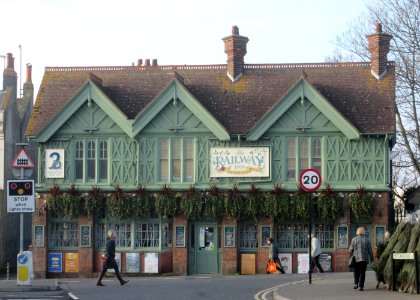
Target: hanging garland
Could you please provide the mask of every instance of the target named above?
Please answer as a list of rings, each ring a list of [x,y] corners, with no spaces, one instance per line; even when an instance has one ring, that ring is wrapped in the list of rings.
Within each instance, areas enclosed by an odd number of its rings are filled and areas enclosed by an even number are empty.
[[[83,206],[85,213],[89,216],[91,216],[100,206],[102,200],[103,200],[104,196],[100,191],[99,187],[95,186],[92,186],[92,188],[85,196],[83,200]]]
[[[121,187],[117,184],[117,185],[113,187],[115,188],[115,192],[113,193],[108,197],[106,202],[107,208],[111,216],[116,217],[120,219],[125,219],[130,217],[131,215],[131,210],[130,199],[123,191]]]
[[[233,218],[238,219],[240,218],[243,212],[243,201],[242,196],[237,187],[237,183],[233,183],[232,189],[228,190],[225,195],[225,211],[226,215]]]
[[[213,219],[217,219],[221,217],[224,213],[224,199],[222,194],[220,190],[217,186],[216,184],[210,184],[210,189],[206,194],[204,201],[204,215]]]
[[[62,192],[61,194],[60,186],[56,184],[54,184],[49,190],[49,192],[46,197],[46,205],[48,210],[52,212],[58,212],[60,207]]]
[[[190,185],[189,189],[182,195],[181,204],[181,210],[184,215],[188,218],[193,220],[197,218],[201,215],[203,204],[203,200],[200,194],[195,190],[194,186]]]
[[[244,207],[243,212],[244,216],[252,218],[256,221],[257,219],[257,213],[259,212],[260,204],[262,201],[262,196],[261,191],[257,188],[255,183],[251,183],[251,188],[249,192],[248,190],[247,196],[245,199]]]
[[[340,199],[337,194],[332,191],[332,186],[326,183],[325,190],[321,192],[317,198],[315,198],[314,205],[316,208],[317,216],[318,218],[329,222],[334,222],[340,210]]]
[[[291,210],[293,211],[292,218],[297,220],[300,219],[305,219],[305,220],[309,218],[309,208],[308,193],[299,186],[298,185],[298,189],[293,195],[291,203]]]
[[[152,203],[150,195],[146,190],[144,186],[140,185],[139,185],[136,189],[132,198],[131,197],[132,212],[132,216],[135,218],[141,218],[139,219],[145,218],[148,216],[150,212],[152,207]]]
[[[363,186],[360,186],[357,191],[356,193],[351,193],[349,196],[349,203],[354,216],[356,219],[361,220],[370,219],[373,215],[374,201],[373,197],[366,192]]]
[[[176,198],[173,191],[172,191],[166,183],[162,187],[161,191],[158,192],[156,197],[156,201],[155,203],[157,211],[163,216],[168,216],[176,214],[177,204]]]
[[[63,194],[61,198],[62,206],[62,210],[65,216],[70,219],[75,218],[77,218],[81,210],[80,211],[81,201],[81,196],[74,184],[72,184],[67,192]]]

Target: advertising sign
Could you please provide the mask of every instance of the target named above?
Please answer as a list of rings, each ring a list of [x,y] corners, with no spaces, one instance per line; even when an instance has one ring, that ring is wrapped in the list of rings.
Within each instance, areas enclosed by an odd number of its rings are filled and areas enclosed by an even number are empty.
[[[269,147],[218,147],[210,149],[210,159],[211,163],[210,166],[210,177],[270,177],[270,151]]]
[[[65,253],[65,272],[70,273],[75,273],[79,272],[79,253]]]
[[[49,253],[48,256],[48,272],[55,273],[61,273],[63,269],[63,266],[62,253]]]
[[[140,253],[126,253],[126,272],[129,273],[139,273],[140,271]]]
[[[144,272],[147,273],[158,273],[158,254],[156,253],[145,253],[144,264]]]
[[[293,269],[292,268],[292,253],[280,253],[278,256],[279,258],[284,271],[286,272],[284,273],[289,273],[291,274]]]

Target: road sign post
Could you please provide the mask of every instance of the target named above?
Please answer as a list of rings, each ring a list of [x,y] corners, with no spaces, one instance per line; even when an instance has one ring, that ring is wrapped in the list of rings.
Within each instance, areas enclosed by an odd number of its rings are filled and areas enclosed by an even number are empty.
[[[314,169],[306,169],[302,171],[299,182],[301,188],[308,192],[309,192],[309,234],[308,232],[309,238],[309,273],[308,271],[309,277],[309,284],[313,283],[312,282],[312,254],[311,256],[312,248],[312,213],[313,215],[312,208],[312,192],[317,190],[320,186],[322,182],[321,176],[318,170]]]

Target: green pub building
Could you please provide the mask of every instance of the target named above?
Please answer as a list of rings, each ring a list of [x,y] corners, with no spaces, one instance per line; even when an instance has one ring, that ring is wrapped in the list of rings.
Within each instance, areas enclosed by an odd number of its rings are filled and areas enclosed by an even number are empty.
[[[235,25],[231,34],[223,39],[228,63],[217,65],[158,65],[157,60],[139,60],[131,66],[103,67],[47,67],[36,100],[26,136],[38,145],[36,192],[36,211],[33,215],[33,238],[34,270],[37,277],[92,276],[100,270],[107,230],[117,229],[117,250],[121,271],[126,274],[172,273],[181,275],[194,274],[241,274],[265,273],[268,251],[266,237],[274,237],[288,272],[300,272],[308,250],[307,234],[311,231],[319,238],[328,271],[347,271],[348,245],[358,226],[365,226],[374,247],[381,242],[392,218],[390,153],[395,141],[395,65],[387,60],[391,36],[382,32],[381,25],[377,24],[375,33],[368,36],[371,62],[284,64],[244,64],[248,40]],[[309,167],[318,170],[322,177],[322,185],[312,196],[313,210],[309,215],[309,194],[299,187],[300,173]]]

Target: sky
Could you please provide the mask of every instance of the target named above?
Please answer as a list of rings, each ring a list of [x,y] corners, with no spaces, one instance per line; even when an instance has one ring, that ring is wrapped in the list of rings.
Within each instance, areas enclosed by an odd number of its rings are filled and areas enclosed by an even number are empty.
[[[238,26],[240,34],[249,38],[245,63],[297,63],[324,62],[326,57],[333,55],[336,40],[362,12],[366,11],[366,3],[372,3],[372,0],[167,0],[0,0],[0,55],[12,53],[15,58],[15,70],[22,78],[18,78],[18,85],[26,80],[26,63],[32,64],[32,80],[37,94],[46,67],[69,66],[128,66],[140,59],[157,59],[159,65],[170,65],[223,64],[227,61],[222,38],[230,35],[234,24]],[[0,63],[4,70],[4,60],[0,57]]]

